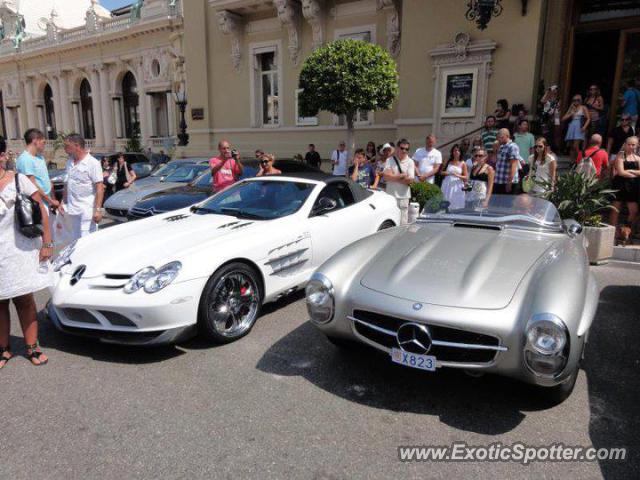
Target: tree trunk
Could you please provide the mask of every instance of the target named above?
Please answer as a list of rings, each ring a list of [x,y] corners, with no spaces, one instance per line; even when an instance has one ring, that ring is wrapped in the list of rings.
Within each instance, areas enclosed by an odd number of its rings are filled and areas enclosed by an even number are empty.
[[[347,129],[347,143],[348,155],[352,158],[354,154],[356,146],[355,143],[354,118],[354,113],[350,113],[346,115]],[[349,165],[349,158],[347,161]]]

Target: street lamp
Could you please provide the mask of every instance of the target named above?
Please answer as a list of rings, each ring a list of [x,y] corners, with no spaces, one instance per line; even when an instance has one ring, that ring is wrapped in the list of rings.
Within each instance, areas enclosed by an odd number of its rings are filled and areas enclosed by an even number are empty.
[[[476,21],[478,29],[485,30],[492,16],[498,17],[503,12],[503,7],[501,4],[501,0],[469,0],[467,4],[468,9],[465,15],[466,19],[470,21]],[[527,7],[523,6],[523,13]],[[522,3],[526,6],[526,1]]]
[[[187,125],[185,117],[187,102],[186,92],[181,89],[175,92],[175,100],[180,112],[181,120],[180,118],[179,130],[180,132],[177,136],[179,141],[178,146],[187,146],[189,142],[189,135],[186,133],[187,129]]]

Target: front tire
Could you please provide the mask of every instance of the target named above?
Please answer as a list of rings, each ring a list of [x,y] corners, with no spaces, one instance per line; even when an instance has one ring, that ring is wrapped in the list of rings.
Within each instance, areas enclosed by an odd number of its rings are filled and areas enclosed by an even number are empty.
[[[234,262],[224,266],[214,273],[205,286],[200,303],[198,323],[200,333],[207,339],[219,344],[224,344],[233,342],[248,334],[253,327],[260,314],[263,298],[262,286],[257,272],[246,264],[238,262]]]

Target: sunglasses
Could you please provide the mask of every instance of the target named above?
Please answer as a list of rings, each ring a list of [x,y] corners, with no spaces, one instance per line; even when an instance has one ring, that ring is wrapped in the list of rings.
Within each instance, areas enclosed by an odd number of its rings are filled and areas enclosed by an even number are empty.
[[[536,145],[535,148],[538,149],[542,149],[545,147],[542,145]]]
[[[632,119],[628,117],[623,117],[625,118],[621,118],[621,121],[626,122],[626,121],[630,121]]]
[[[261,165],[265,165],[269,163],[269,161],[267,160],[261,160],[260,163]]]
[[[472,157],[477,158],[482,158],[486,155],[482,154],[476,154]]]
[[[402,151],[409,151],[409,148],[407,147],[400,147],[398,148]]]
[[[573,101],[574,103],[579,102],[582,100],[579,98],[574,98]]]

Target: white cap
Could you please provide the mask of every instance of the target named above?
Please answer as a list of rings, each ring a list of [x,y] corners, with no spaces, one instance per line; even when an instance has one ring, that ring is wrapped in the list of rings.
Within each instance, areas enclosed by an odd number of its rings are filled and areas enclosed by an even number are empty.
[[[386,149],[394,149],[394,148],[390,143],[386,143],[381,147],[381,151],[384,151]]]

